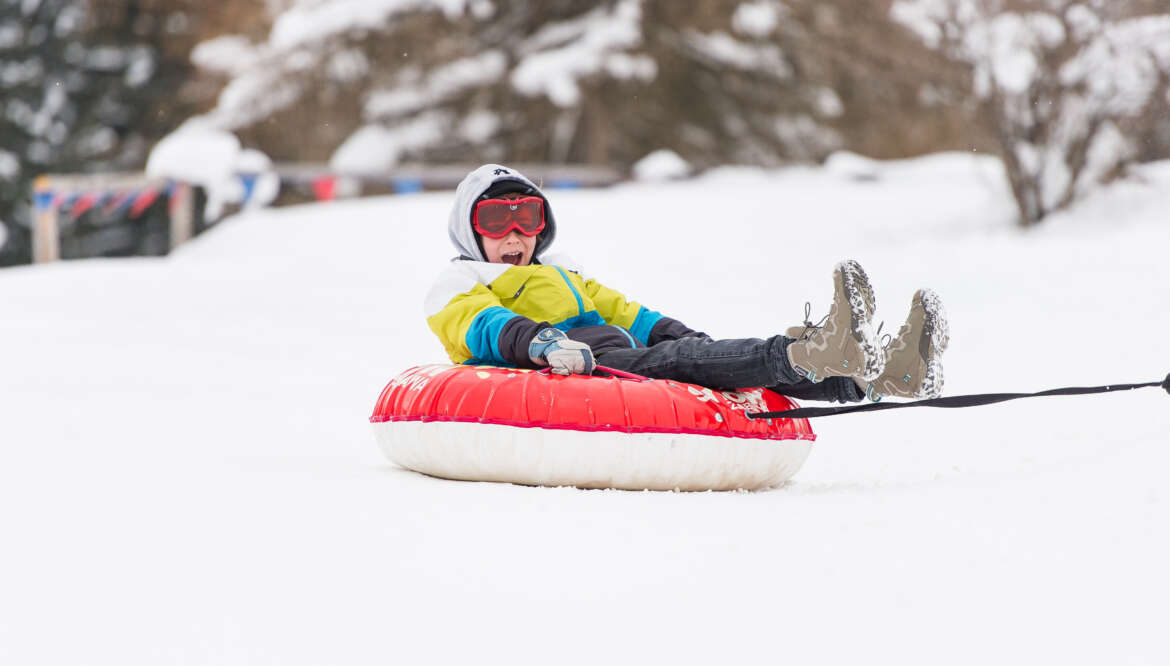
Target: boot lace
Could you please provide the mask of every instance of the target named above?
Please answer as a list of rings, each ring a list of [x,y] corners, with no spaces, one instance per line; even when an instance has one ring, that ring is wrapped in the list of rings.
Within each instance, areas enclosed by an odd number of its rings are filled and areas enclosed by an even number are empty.
[[[882,334],[882,329],[884,326],[884,320],[878,323],[879,325],[875,332],[875,336],[878,338],[880,346],[883,350],[887,349],[892,342],[892,335],[888,333]]]
[[[804,312],[803,321],[804,329],[798,339],[803,340],[809,339],[817,331],[824,326],[830,316],[827,314],[815,325],[811,320],[811,303],[806,301],[804,308]]]
[[[811,321],[811,303],[806,302],[804,306],[804,312],[803,323],[804,329],[798,339],[805,340],[809,338],[824,326],[829,317],[828,313],[815,324]],[[884,351],[892,343],[892,335],[888,333],[883,334],[884,320],[882,320],[875,332],[875,336],[879,339],[879,344]]]

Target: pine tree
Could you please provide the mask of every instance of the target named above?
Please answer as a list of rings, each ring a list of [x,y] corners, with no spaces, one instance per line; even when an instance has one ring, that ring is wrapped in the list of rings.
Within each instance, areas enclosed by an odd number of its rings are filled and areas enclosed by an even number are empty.
[[[203,100],[186,98],[178,94],[193,72],[187,57],[193,40],[194,22],[186,2],[171,0],[0,0],[0,219],[7,228],[7,240],[0,249],[0,266],[29,261],[30,185],[38,174],[140,169],[153,142],[180,123]]]

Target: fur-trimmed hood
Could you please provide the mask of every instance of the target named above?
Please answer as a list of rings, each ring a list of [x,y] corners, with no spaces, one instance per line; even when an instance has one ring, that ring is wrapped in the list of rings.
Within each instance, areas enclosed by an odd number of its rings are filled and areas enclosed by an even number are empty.
[[[547,199],[537,186],[525,176],[512,168],[496,164],[486,164],[470,172],[458,185],[453,206],[449,218],[449,237],[461,256],[478,261],[486,261],[472,226],[472,212],[477,201],[486,195],[495,196],[507,192],[520,192],[539,197],[543,200],[546,225],[537,240],[533,258],[538,259],[547,250],[554,240],[556,232],[555,218]]]

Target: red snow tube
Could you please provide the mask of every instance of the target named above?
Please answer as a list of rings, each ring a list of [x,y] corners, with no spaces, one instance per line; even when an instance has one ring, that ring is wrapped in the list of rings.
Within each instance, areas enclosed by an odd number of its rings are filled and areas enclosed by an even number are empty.
[[[775,487],[795,474],[807,456],[815,437],[806,419],[748,419],[745,413],[791,409],[797,404],[768,390],[717,391],[673,380],[651,380],[632,376],[560,376],[526,370],[483,366],[430,365],[411,368],[389,382],[379,398],[370,420],[383,453],[403,467],[442,478],[595,488],[711,490]]]

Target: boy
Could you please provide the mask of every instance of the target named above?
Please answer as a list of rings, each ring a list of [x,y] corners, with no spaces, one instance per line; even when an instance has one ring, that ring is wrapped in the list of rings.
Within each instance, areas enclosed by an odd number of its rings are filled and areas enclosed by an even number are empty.
[[[940,394],[943,380],[940,358],[948,342],[947,326],[941,302],[929,289],[916,292],[909,316],[894,341],[880,349],[871,325],[875,302],[866,274],[854,260],[841,263],[834,270],[834,302],[821,326],[809,323],[768,339],[714,340],[638,303],[588,277],[565,257],[545,256],[556,235],[556,222],[545,195],[528,179],[511,168],[489,163],[469,173],[458,187],[449,220],[449,237],[461,254],[444,271],[426,297],[425,307],[429,326],[440,339],[453,362],[534,368],[548,366],[557,374],[588,374],[599,364],[654,378],[671,379],[725,391],[762,386],[795,398],[848,402],[890,395],[905,397],[934,397]]]

